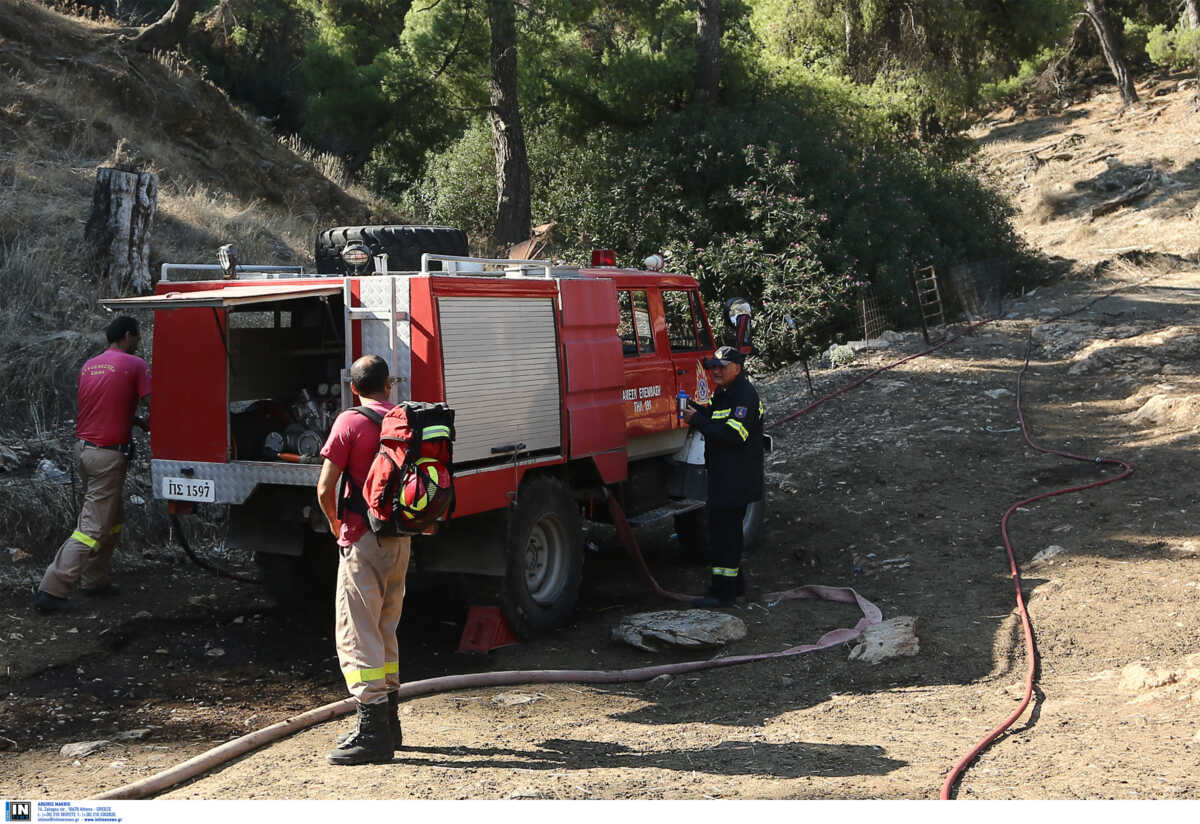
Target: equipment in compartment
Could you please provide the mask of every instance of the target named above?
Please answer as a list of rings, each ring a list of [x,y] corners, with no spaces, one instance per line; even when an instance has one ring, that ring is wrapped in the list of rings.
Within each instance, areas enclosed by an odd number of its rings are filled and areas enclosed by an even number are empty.
[[[318,463],[320,450],[340,410],[339,399],[331,395],[328,383],[310,388],[302,388],[287,402],[266,399],[231,404],[231,428],[234,459]]]

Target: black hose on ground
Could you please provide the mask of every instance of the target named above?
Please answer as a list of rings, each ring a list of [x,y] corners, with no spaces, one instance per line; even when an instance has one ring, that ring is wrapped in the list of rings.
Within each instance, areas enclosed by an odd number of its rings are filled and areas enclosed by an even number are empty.
[[[177,512],[170,512],[170,521],[173,534],[187,556],[198,566],[219,576],[244,583],[255,584],[262,584],[263,580],[243,575],[212,564],[202,559],[194,552],[189,543]]]

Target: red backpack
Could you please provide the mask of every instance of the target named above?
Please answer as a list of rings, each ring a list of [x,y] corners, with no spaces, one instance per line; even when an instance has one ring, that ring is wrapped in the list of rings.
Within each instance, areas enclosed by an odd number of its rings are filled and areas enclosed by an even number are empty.
[[[455,411],[445,404],[405,401],[392,408],[382,418],[379,451],[373,461],[362,490],[370,526],[375,533],[383,536],[412,535],[426,532],[436,521],[453,512],[454,492],[451,470]]]

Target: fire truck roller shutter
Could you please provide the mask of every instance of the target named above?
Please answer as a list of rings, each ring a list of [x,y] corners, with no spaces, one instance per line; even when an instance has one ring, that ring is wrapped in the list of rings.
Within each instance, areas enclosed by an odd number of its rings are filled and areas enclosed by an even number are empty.
[[[455,464],[494,459],[492,448],[505,444],[524,443],[526,452],[547,452],[561,447],[561,406],[558,356],[553,303],[551,298],[523,298],[458,297],[438,299],[446,401],[456,412]]]
[[[464,256],[469,254],[466,234],[462,230],[449,227],[396,225],[392,226],[346,226],[329,229],[319,234],[316,241],[315,254],[318,274],[345,274],[343,261],[340,256],[343,248],[350,242],[363,242],[370,250],[372,255],[387,254],[389,271],[420,271],[422,252]]]

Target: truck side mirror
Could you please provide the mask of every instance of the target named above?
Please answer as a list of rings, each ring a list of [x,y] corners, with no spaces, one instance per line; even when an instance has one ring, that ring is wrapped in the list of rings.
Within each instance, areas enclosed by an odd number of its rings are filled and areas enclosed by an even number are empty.
[[[751,339],[752,335],[751,308],[749,301],[744,298],[735,297],[726,301],[724,305],[724,316],[727,323],[735,332],[735,346],[740,350],[752,348]]]

